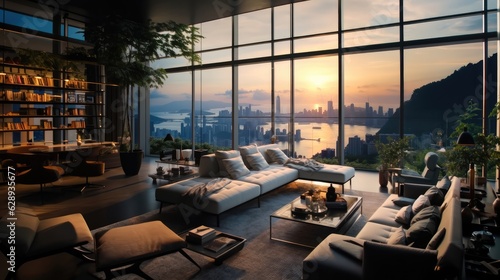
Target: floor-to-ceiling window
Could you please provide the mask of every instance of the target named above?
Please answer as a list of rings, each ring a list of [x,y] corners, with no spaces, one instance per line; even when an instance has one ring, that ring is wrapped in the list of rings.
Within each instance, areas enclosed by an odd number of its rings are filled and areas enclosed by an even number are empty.
[[[194,96],[195,122],[194,135],[185,135],[196,143],[205,143],[226,149],[253,143],[268,143],[272,135],[276,136],[279,146],[294,156],[334,158],[343,152],[346,164],[358,167],[375,168],[377,164],[374,142],[385,136],[398,137],[402,135],[412,136],[412,151],[424,151],[445,147],[450,144],[448,137],[455,125],[453,121],[466,96],[474,96],[496,86],[496,78],[487,78],[487,85],[482,78],[482,61],[486,55],[488,61],[496,59],[497,47],[495,33],[497,29],[496,1],[437,1],[359,0],[353,1],[331,0],[313,0],[284,5],[203,23],[198,25],[204,38],[195,49],[202,55],[202,64],[189,67],[183,63],[173,63],[166,69],[186,78],[183,93]],[[465,74],[469,68],[474,68],[468,77],[476,82],[470,88],[449,84],[451,80]],[[487,75],[496,77],[496,64],[492,63]],[[488,90],[489,94],[496,100],[496,90]],[[344,147],[338,147],[339,139],[343,139]],[[419,99],[423,99],[426,107],[421,106]],[[484,102],[481,94],[475,99]],[[169,82],[163,88],[168,93]],[[496,128],[493,122],[488,132]],[[339,130],[338,122],[345,124]],[[490,12],[482,13],[486,7]]]

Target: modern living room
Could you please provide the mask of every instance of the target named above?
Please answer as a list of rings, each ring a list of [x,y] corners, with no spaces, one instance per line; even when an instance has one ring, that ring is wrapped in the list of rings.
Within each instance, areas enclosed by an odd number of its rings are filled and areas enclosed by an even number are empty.
[[[138,267],[153,279],[320,279],[336,273],[340,279],[363,279],[367,274],[355,242],[387,243],[411,226],[399,228],[392,217],[403,214],[390,201],[394,196],[417,195],[401,185],[411,185],[401,168],[421,178],[433,165],[443,167],[433,174],[434,180],[424,185],[430,190],[447,184],[441,200],[431,203],[443,219],[433,225],[433,248],[391,252],[395,255],[426,252],[428,267],[441,267],[438,277],[480,279],[470,265],[489,268],[475,258],[463,266],[447,256],[465,254],[471,238],[456,252],[456,208],[472,208],[481,231],[499,234],[491,218],[497,188],[494,152],[471,156],[471,151],[455,148],[464,125],[476,138],[473,149],[483,150],[482,136],[497,135],[497,118],[488,114],[496,109],[497,27],[498,6],[492,0],[482,5],[466,3],[459,8],[453,3],[394,3],[366,1],[313,0],[303,1],[193,1],[181,4],[174,1],[76,1],[49,6],[35,1],[3,1],[2,104],[1,159],[7,159],[18,146],[25,147],[24,156],[52,156],[45,169],[65,168],[56,178],[42,179],[42,175],[24,176],[31,166],[22,164],[14,177],[8,177],[8,162],[2,162],[3,182],[0,195],[6,198],[0,210],[5,223],[10,208],[43,221],[79,212],[93,239],[81,248],[91,260],[83,260],[65,252],[38,257],[21,265],[14,279],[93,279],[98,278],[139,279],[147,276],[117,270],[105,275],[106,265]],[[115,77],[96,62],[86,63],[83,80],[73,72],[78,63],[45,73],[52,66],[28,65],[23,62],[46,53],[59,53],[68,46],[93,47],[81,37],[85,26],[97,18],[103,19],[110,10],[133,22],[177,20],[198,33],[194,54],[189,48],[176,58],[165,55],[149,63],[168,74],[162,82],[151,87],[125,82],[134,92],[131,98],[120,95],[129,91],[111,82]],[[143,244],[140,240],[154,242],[153,234],[139,227],[157,220],[183,240],[190,230],[207,226],[240,242],[219,259],[191,246],[174,254],[142,255],[144,262],[125,257]],[[179,204],[180,193],[201,185],[205,187],[224,176],[246,191],[238,196],[231,184],[213,194],[205,206]],[[252,146],[278,148],[296,163],[318,164],[320,172],[288,168],[261,149],[255,167],[240,151]],[[76,162],[60,164],[71,148],[82,149],[95,145],[106,149],[86,165],[73,173]],[[140,150],[140,169],[133,175],[127,174],[124,162],[117,164],[117,149]],[[334,214],[324,205],[331,185],[339,198],[355,197],[357,202],[348,204],[346,213]],[[399,158],[385,165],[381,147],[394,139],[410,139]],[[229,167],[216,155],[238,150],[238,167],[221,176],[223,166]],[[480,167],[474,172],[486,182],[475,188],[457,178],[470,176],[469,163]],[[186,151],[193,162],[197,151],[204,151],[204,164],[191,165],[178,159]],[[478,203],[464,198],[459,189],[486,195]],[[189,165],[195,175],[186,177],[187,183],[174,177]],[[270,187],[274,178],[286,176],[285,183]],[[496,260],[496,249],[487,244],[490,260]],[[161,159],[173,149],[176,162]],[[130,232],[111,238],[112,228]],[[98,254],[98,245],[118,244]],[[103,256],[126,260],[113,265]],[[313,227],[328,220],[334,225]],[[19,47],[13,43],[13,38],[21,38]],[[14,235],[21,239],[25,233],[20,230]],[[428,164],[433,153],[439,159]],[[104,164],[98,159],[111,155]],[[248,169],[241,173],[242,162]],[[15,193],[10,186],[15,180]],[[472,108],[470,100],[480,109]]]

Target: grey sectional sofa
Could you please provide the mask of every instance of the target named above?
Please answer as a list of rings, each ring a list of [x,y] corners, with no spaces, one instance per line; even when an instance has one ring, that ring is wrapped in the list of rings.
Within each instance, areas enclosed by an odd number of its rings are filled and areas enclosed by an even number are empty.
[[[301,170],[288,167],[283,165],[283,155],[276,144],[258,146],[253,145],[241,147],[237,150],[225,151],[219,151],[215,153],[202,156],[199,167],[199,177],[192,178],[156,188],[156,200],[160,202],[160,211],[165,204],[174,204],[183,209],[183,213],[196,213],[200,211],[217,216],[217,224],[219,224],[219,214],[239,205],[254,199],[258,199],[262,195],[297,179],[304,179],[342,184],[342,192],[345,183],[350,182],[355,175],[355,171],[353,167],[337,165],[325,165],[320,169],[312,171],[305,168]],[[188,190],[202,187],[206,184],[222,177],[227,178],[225,185],[216,191],[202,198],[198,197],[196,201],[191,197],[185,195]],[[267,151],[273,150],[274,154]],[[278,158],[273,156],[278,154]]]
[[[460,178],[454,178],[451,182],[445,177],[435,186],[412,184],[404,185],[402,197],[392,193],[386,200],[368,220],[356,237],[334,234],[328,236],[303,260],[303,279],[447,279],[460,279],[462,271],[464,251],[462,237],[461,209],[460,196]],[[426,204],[415,214],[406,215],[424,199],[421,195],[428,197],[430,206]],[[447,190],[445,195],[441,195],[443,190]]]

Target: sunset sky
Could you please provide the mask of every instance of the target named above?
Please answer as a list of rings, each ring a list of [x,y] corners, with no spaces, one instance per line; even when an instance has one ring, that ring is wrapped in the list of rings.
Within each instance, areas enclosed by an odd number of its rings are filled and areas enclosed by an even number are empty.
[[[386,109],[399,107],[399,50],[363,54],[346,55],[344,59],[345,83],[345,104],[364,108],[366,101],[375,107],[382,106]],[[405,99],[409,99],[414,90],[428,83],[443,79],[461,67],[482,60],[482,43],[471,43],[462,45],[444,46],[405,50]],[[338,56],[323,57],[295,60],[295,110],[312,109],[319,106],[326,108],[328,100],[333,100],[336,109],[338,96]],[[336,16],[337,3],[333,0],[312,0],[295,4],[295,16],[294,33],[298,36],[336,31],[338,27]],[[344,28],[353,28],[398,22],[398,0],[351,0],[344,2]],[[260,110],[269,111],[271,94],[271,63],[239,66],[239,101],[242,106],[249,104]],[[482,32],[482,19],[479,15],[455,20],[440,21],[432,24],[414,24],[405,27],[405,39],[410,40]],[[464,12],[482,10],[482,1],[458,0],[435,1],[431,0],[405,1],[404,20],[413,20]],[[196,93],[203,93],[203,100],[218,100],[231,102],[231,68],[222,68],[195,73]],[[270,9],[239,15],[238,43],[243,44],[271,40]],[[153,91],[152,107],[190,97],[191,87],[191,74],[171,74],[163,87]],[[225,18],[198,25],[204,38],[197,48],[204,50],[229,46],[231,42],[231,18]],[[398,28],[370,29],[345,34],[345,47],[398,41]],[[275,93],[280,96],[282,104],[287,104],[290,92],[290,61],[277,61],[275,65]],[[312,40],[302,39],[294,41],[296,52],[330,49],[338,47],[336,35],[325,35]],[[275,8],[275,39],[287,38],[290,33],[289,22],[290,18],[288,5]],[[271,48],[269,42],[254,46],[239,48],[238,55],[243,58],[271,56]],[[203,53],[203,64],[230,60],[232,52],[228,49]],[[289,44],[287,40],[275,44],[275,52],[279,54],[290,53]],[[158,67],[179,66],[186,62],[178,59],[157,62]],[[496,30],[496,15],[489,17],[488,29]],[[489,8],[496,8],[496,1],[488,1]],[[491,43],[491,56],[496,50],[496,44]],[[286,105],[281,110],[286,112]]]

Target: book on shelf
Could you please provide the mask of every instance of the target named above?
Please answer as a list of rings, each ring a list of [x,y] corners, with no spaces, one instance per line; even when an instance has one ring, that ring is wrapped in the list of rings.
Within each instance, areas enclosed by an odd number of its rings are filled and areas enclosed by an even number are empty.
[[[207,243],[203,246],[206,249],[214,252],[217,253],[228,246],[237,242],[235,239],[228,237],[224,236],[220,236],[213,239]]]
[[[212,239],[216,236],[216,232],[215,229],[205,226],[202,225],[189,231],[186,237],[186,241],[197,244],[204,244]]]

